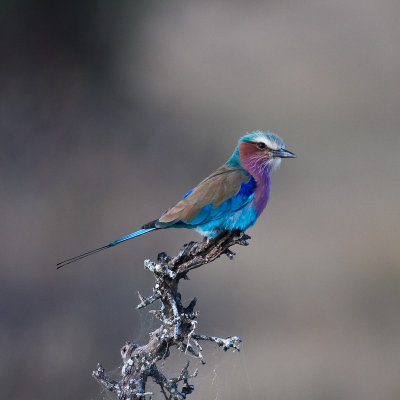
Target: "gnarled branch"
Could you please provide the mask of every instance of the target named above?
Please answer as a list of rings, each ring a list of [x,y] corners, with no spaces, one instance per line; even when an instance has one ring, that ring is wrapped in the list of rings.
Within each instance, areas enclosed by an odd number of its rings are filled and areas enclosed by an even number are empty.
[[[226,351],[230,348],[240,350],[241,337],[235,336],[220,338],[196,333],[198,313],[193,310],[196,304],[196,297],[185,307],[181,301],[181,296],[178,290],[178,284],[181,279],[188,279],[187,275],[189,271],[209,263],[224,254],[232,259],[235,254],[229,248],[235,244],[246,245],[249,236],[239,231],[227,231],[214,239],[207,239],[200,243],[192,242],[184,245],[182,249],[176,257],[170,257],[165,253],[160,253],[156,262],[145,260],[144,266],[155,275],[155,283],[150,296],[146,297],[138,293],[140,302],[137,308],[143,308],[158,300],[162,303],[160,309],[151,311],[161,322],[161,326],[151,333],[147,344],[141,346],[129,342],[124,345],[121,350],[123,364],[120,381],[116,381],[107,376],[103,367],[99,363],[93,375],[106,389],[116,394],[119,400],[152,399],[152,393],[146,391],[146,385],[149,378],[159,385],[165,399],[181,400],[194,391],[194,386],[187,381],[197,375],[197,370],[189,374],[189,360],[177,378],[168,378],[157,369],[157,362],[168,357],[170,352],[170,348],[174,346],[181,351],[190,354],[205,363],[199,341],[210,341],[215,343]]]

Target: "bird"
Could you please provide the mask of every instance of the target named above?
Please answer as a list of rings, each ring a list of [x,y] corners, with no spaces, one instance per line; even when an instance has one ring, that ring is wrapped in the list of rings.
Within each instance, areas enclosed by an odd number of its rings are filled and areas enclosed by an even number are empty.
[[[173,206],[164,212],[160,217],[145,224],[138,230],[101,247],[57,263],[57,269],[103,250],[113,247],[123,242],[157,230],[171,228],[181,228],[194,229],[203,236],[207,238],[215,238],[224,232],[236,230],[244,232],[254,224],[266,206],[270,196],[271,179],[269,174],[280,166],[282,158],[296,158],[295,154],[285,148],[285,142],[273,132],[258,131],[248,133],[241,137],[231,157],[220,167],[204,179],[195,187],[188,192]]]

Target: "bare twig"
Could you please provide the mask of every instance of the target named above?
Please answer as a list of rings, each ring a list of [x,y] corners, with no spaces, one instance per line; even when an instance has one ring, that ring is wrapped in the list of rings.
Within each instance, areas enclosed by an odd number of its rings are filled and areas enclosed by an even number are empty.
[[[93,374],[94,378],[108,390],[115,393],[119,400],[152,399],[154,394],[146,391],[146,385],[149,377],[159,386],[165,399],[181,400],[194,391],[194,386],[187,381],[197,375],[197,370],[189,374],[189,360],[177,378],[167,378],[157,367],[157,362],[168,357],[170,352],[170,348],[174,346],[181,351],[190,354],[205,363],[199,341],[210,341],[215,343],[226,351],[230,348],[240,350],[241,339],[237,336],[222,338],[195,333],[198,313],[194,311],[196,297],[187,306],[183,306],[178,288],[180,279],[188,279],[187,275],[189,271],[209,263],[224,254],[232,259],[235,253],[231,252],[230,247],[236,244],[247,245],[247,241],[250,237],[242,232],[236,231],[227,231],[215,239],[208,239],[200,243],[192,242],[186,244],[176,257],[170,257],[164,253],[159,254],[156,262],[145,260],[144,266],[155,275],[155,284],[152,291],[152,295],[148,297],[138,294],[140,302],[137,308],[143,308],[158,300],[162,303],[160,309],[151,311],[161,322],[161,326],[151,333],[148,343],[141,346],[129,342],[124,345],[121,350],[123,364],[120,381],[116,381],[107,376],[103,367],[99,364]]]

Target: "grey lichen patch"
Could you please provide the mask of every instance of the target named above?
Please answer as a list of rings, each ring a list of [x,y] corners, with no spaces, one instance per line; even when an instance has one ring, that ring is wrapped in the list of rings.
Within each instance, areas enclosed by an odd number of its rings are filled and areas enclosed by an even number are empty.
[[[208,264],[225,253],[231,260],[235,254],[229,248],[235,244],[248,245],[247,241],[250,237],[242,232],[236,231],[229,231],[224,233],[215,239],[208,239],[200,243],[192,242],[184,245],[182,249],[176,257],[170,257],[165,253],[160,253],[156,262],[145,260],[144,265],[147,270],[152,271],[156,280],[150,296],[146,297],[138,293],[140,302],[137,308],[141,309],[159,300],[161,304],[160,309],[151,311],[161,323],[160,327],[149,333],[149,340],[147,344],[141,346],[128,341],[121,349],[121,354],[123,365],[121,371],[121,379],[117,381],[107,376],[103,367],[99,364],[93,374],[96,380],[108,390],[116,395],[119,400],[155,400],[153,393],[146,391],[146,385],[150,377],[159,386],[164,399],[183,400],[194,391],[194,386],[188,380],[197,376],[198,371],[189,374],[189,360],[176,378],[168,378],[157,368],[157,362],[168,357],[170,353],[170,348],[174,347],[183,353],[187,353],[205,363],[199,341],[209,341],[215,343],[225,351],[229,349],[240,350],[241,339],[237,336],[222,338],[200,334],[196,333],[198,313],[194,309],[197,299],[195,298],[185,307],[182,303],[178,287],[180,279],[188,279],[188,272],[203,265]]]

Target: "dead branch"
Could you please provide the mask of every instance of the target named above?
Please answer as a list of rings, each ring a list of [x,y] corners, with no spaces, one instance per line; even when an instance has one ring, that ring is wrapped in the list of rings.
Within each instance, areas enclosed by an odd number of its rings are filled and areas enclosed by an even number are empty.
[[[196,297],[185,307],[181,301],[181,295],[178,290],[178,284],[181,279],[188,279],[188,272],[211,262],[225,253],[231,260],[235,254],[229,248],[235,244],[248,245],[247,240],[251,237],[239,231],[227,231],[215,239],[207,239],[200,243],[192,242],[184,245],[182,249],[176,257],[170,257],[165,253],[160,253],[156,262],[145,260],[144,267],[155,275],[155,284],[149,297],[138,294],[140,302],[137,308],[141,309],[158,300],[162,303],[160,309],[151,311],[161,322],[160,327],[150,333],[148,344],[140,345],[128,342],[121,349],[123,365],[121,372],[121,379],[117,381],[108,377],[103,367],[99,364],[93,374],[94,378],[108,390],[116,394],[119,400],[152,399],[154,394],[146,391],[146,385],[150,377],[159,386],[165,399],[183,400],[195,389],[188,381],[197,375],[197,370],[189,374],[189,360],[176,378],[168,378],[157,368],[157,362],[168,357],[173,346],[185,353],[189,352],[193,356],[205,363],[199,341],[210,341],[215,343],[226,351],[231,348],[238,350],[241,342],[240,337],[236,336],[221,338],[196,333],[198,313],[194,309],[196,302]]]

